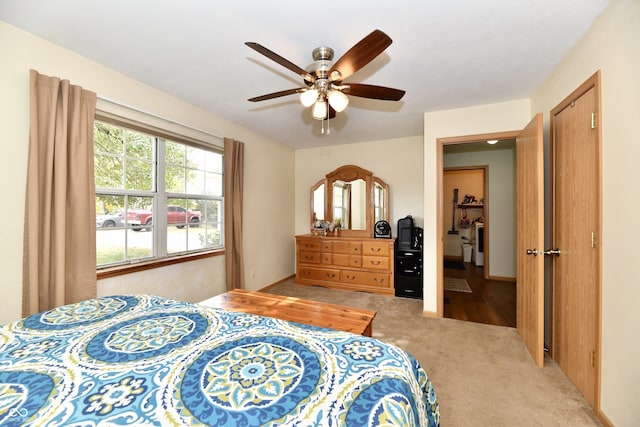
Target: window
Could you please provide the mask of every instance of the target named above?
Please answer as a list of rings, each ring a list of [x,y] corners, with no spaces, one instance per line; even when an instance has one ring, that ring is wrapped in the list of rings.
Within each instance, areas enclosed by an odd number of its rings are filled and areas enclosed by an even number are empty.
[[[97,268],[107,267],[170,257],[221,248],[223,244],[222,218],[223,210],[223,155],[221,151],[176,141],[116,124],[99,121],[94,121],[94,165],[96,189],[96,236]]]

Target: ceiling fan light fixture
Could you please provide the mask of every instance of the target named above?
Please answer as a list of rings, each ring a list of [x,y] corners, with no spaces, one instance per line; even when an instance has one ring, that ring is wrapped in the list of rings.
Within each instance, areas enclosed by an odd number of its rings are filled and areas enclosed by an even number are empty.
[[[315,89],[309,89],[301,93],[300,97],[300,101],[304,107],[309,107],[315,103],[313,102],[316,102],[318,98],[318,91]]]
[[[327,104],[325,101],[321,100],[317,100],[314,105],[312,111],[312,115],[314,119],[319,120],[324,120],[327,116]]]
[[[344,93],[339,90],[330,90],[328,97],[328,101],[332,108],[337,112],[341,112],[345,110],[349,103],[349,99]]]
[[[344,111],[349,104],[349,96],[387,101],[398,101],[404,96],[405,91],[382,86],[353,83],[343,84],[343,80],[349,77],[378,57],[392,42],[388,35],[379,30],[374,30],[344,53],[337,61],[333,62],[334,54],[333,49],[323,46],[314,49],[312,55],[314,62],[304,69],[256,42],[246,42],[245,45],[291,71],[302,78],[305,86],[271,93],[247,99],[251,102],[263,101],[295,94],[299,96],[300,102],[305,107],[310,107],[312,111],[312,117],[317,120],[322,120],[322,133],[324,134],[324,119],[329,125],[329,120],[335,117],[336,113]]]

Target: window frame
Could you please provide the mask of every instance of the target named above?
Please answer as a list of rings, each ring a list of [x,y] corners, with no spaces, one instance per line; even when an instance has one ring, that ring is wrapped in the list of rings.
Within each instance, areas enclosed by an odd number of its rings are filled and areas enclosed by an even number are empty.
[[[94,120],[136,132],[141,132],[154,138],[155,187],[151,190],[107,189],[96,188],[95,195],[141,196],[153,198],[154,223],[152,241],[152,257],[129,260],[122,263],[96,266],[96,270],[98,279],[120,275],[208,257],[225,254],[224,229],[224,205],[225,201],[224,188],[224,144],[222,139],[192,128],[135,110],[130,110],[131,116],[143,117],[145,122],[133,119],[104,110],[97,109]],[[216,201],[219,205],[220,246],[207,249],[192,250],[176,253],[168,253],[166,247],[167,233],[158,231],[167,228],[167,199],[178,198],[187,200],[197,198],[203,195],[188,193],[179,193],[167,192],[164,186],[164,171],[165,165],[164,146],[169,141],[217,153],[221,156],[221,174],[222,182],[221,195],[203,199]],[[126,107],[116,105],[121,109]],[[159,222],[154,221],[157,217]]]

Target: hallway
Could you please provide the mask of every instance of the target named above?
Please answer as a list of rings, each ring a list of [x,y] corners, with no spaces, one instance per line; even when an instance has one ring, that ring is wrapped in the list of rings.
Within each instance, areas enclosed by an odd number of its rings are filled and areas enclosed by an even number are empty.
[[[444,277],[461,278],[466,279],[473,293],[444,290],[444,296],[445,301],[444,308],[444,317],[494,325],[516,327],[516,285],[512,282],[489,280],[483,279],[483,267],[470,263],[460,263],[464,265],[464,269],[450,268],[444,267]]]

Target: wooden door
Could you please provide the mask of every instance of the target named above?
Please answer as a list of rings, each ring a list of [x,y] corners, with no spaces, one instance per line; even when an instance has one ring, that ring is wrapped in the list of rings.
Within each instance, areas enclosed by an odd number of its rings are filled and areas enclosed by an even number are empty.
[[[552,259],[552,338],[551,355],[593,407],[597,404],[598,380],[599,294],[600,290],[599,271],[600,206],[599,129],[597,123],[599,100],[597,83],[599,75],[598,73],[552,111],[551,131],[552,137],[553,245],[560,250],[560,254]]]
[[[516,162],[517,196],[516,210],[517,232],[516,251],[517,273],[516,324],[519,333],[538,366],[543,366],[544,360],[544,257],[539,253],[543,250],[544,240],[544,184],[543,131],[542,114],[537,114],[531,121],[516,137]]]

